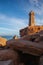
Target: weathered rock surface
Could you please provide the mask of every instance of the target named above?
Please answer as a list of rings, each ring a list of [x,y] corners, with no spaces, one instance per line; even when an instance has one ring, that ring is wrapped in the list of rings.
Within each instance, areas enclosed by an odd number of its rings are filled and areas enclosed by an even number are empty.
[[[41,36],[38,34],[34,34],[32,35],[26,35],[20,38],[22,40],[33,41],[39,37]]]
[[[22,57],[22,62],[23,60],[22,64],[24,62],[25,65],[29,65],[29,61],[30,63],[30,65],[34,64],[32,65],[38,65],[40,63],[40,65],[43,65],[43,61],[42,63],[43,59],[43,57],[41,57],[43,53],[43,32],[42,35],[39,31],[38,33],[31,35],[27,35],[20,38],[16,40],[12,39],[8,41],[7,42],[7,46],[11,49],[19,51],[21,51],[23,53],[19,56]],[[40,61],[41,62],[39,62],[39,61]]]
[[[7,41],[7,46],[13,49],[15,49],[21,51],[25,53],[28,53],[34,55],[39,55],[43,54],[43,43],[41,43],[39,44],[34,42],[22,40],[16,40],[12,39],[12,40]]]
[[[12,60],[13,65],[18,65],[19,61],[19,56],[17,52],[9,49],[5,49],[7,50],[0,50],[0,61],[5,61]]]

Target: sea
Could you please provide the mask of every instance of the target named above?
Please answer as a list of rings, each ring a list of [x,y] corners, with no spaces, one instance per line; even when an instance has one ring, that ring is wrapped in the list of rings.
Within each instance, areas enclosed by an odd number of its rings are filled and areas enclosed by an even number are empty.
[[[12,39],[14,37],[12,36],[0,36],[1,37],[6,38],[8,40]]]

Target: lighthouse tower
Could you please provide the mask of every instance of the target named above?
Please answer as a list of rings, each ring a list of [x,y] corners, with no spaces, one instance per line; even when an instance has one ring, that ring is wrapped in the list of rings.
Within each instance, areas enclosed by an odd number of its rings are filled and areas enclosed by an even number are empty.
[[[32,10],[29,14],[29,26],[34,26],[35,25],[34,16],[34,12]]]

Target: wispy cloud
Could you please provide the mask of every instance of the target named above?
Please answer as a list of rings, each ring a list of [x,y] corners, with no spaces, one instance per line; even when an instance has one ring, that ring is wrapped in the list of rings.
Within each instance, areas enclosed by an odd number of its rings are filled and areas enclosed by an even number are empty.
[[[43,25],[43,19],[41,19],[37,18],[36,20],[35,18],[35,24],[38,25]]]
[[[41,15],[43,12],[43,4],[41,0],[29,0],[31,5],[32,5],[34,9],[33,10],[39,15]]]
[[[15,18],[16,17],[12,18],[14,17],[8,17],[4,15],[0,15],[0,21],[1,19],[0,23],[4,24],[13,25],[19,24],[20,25],[25,25],[25,24],[27,20],[27,19]],[[27,25],[27,24],[26,23],[26,25]]]
[[[29,11],[33,10],[36,14],[41,15],[43,14],[43,1],[39,0],[24,0],[26,1],[23,0],[23,5],[22,10],[23,8],[24,12],[29,13]],[[25,5],[26,5],[26,6],[25,7]]]
[[[5,31],[3,32],[8,31],[7,34],[9,33],[12,34],[16,34],[14,33],[18,34],[20,33],[18,33],[20,29],[26,27],[28,25],[24,22],[28,21],[26,19],[22,19],[18,18],[8,17],[6,15],[2,15],[1,13],[0,18],[0,30],[1,30]]]
[[[29,0],[30,3],[34,5],[38,6],[38,4],[39,0]]]
[[[0,30],[10,31],[14,31],[13,32],[17,30],[15,30],[7,28],[0,27]]]
[[[7,29],[9,28],[0,27],[0,35],[14,35],[17,31],[18,30]]]

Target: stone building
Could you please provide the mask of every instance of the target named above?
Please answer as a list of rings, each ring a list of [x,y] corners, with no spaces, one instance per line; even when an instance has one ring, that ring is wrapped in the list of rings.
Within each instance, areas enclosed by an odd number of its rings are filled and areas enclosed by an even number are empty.
[[[28,27],[25,28],[20,30],[20,35],[21,37],[25,35],[31,35],[40,31],[43,30],[43,26],[35,25],[35,17],[34,19],[35,16],[33,11],[32,10],[29,14],[29,22]]]

